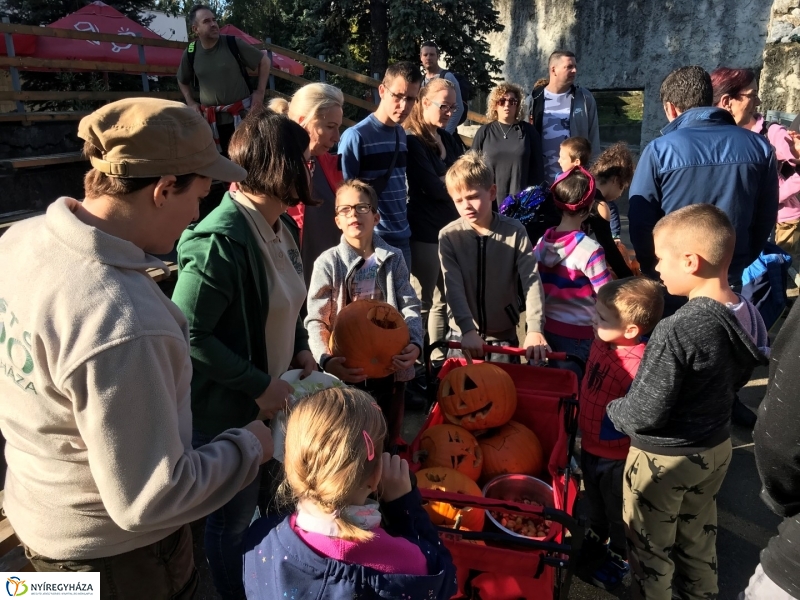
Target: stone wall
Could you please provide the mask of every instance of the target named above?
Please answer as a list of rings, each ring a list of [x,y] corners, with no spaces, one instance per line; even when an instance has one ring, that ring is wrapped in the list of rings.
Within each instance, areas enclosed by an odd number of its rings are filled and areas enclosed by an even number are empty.
[[[591,89],[644,89],[645,97],[641,139],[643,144],[655,137],[666,122],[659,98],[659,87],[664,77],[673,69],[685,65],[698,64],[709,70],[721,65],[761,68],[770,14],[770,0],[731,3],[719,0],[494,0],[506,30],[490,37],[492,52],[505,62],[503,77],[530,89],[534,81],[547,74],[547,58],[554,49],[564,48],[574,50],[578,60],[578,83]]]
[[[794,113],[800,112],[800,0],[775,0],[772,11],[772,17],[767,38],[759,89],[763,109]]]

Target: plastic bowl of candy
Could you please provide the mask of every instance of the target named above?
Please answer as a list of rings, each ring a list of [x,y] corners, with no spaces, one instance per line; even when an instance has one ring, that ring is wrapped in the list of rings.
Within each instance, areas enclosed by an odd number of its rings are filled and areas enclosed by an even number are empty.
[[[517,474],[505,474],[494,478],[484,486],[483,493],[486,498],[511,501],[521,504],[554,507],[552,487],[543,481],[532,476]],[[512,536],[542,541],[552,539],[561,530],[560,525],[544,517],[518,515],[496,510],[487,510],[486,514],[490,523],[499,530]]]

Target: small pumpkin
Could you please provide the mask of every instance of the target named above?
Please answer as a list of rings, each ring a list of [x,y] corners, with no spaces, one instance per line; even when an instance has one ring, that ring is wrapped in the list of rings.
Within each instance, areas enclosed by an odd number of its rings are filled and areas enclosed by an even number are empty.
[[[429,489],[447,492],[482,497],[482,492],[476,483],[467,476],[452,469],[444,467],[435,467],[419,470],[416,475],[418,488]],[[471,531],[482,531],[485,517],[484,510],[468,507],[460,509],[443,502],[427,502],[424,506],[434,524],[452,528],[459,528]]]
[[[494,365],[486,362],[466,365],[448,372],[440,384],[437,397],[442,412],[448,421],[469,431],[483,430],[500,426],[508,422],[514,414],[517,404],[516,388],[512,379],[505,371]]]
[[[514,421],[509,421],[506,425],[480,439],[479,441],[484,457],[482,473],[482,480],[487,481],[501,474],[523,474],[537,476],[541,473],[544,465],[544,459],[542,447],[535,433],[523,425]]]
[[[409,330],[401,313],[388,303],[369,299],[353,301],[338,313],[330,342],[330,349],[332,356],[345,357],[345,367],[350,368],[362,368],[367,378],[381,378],[392,374],[395,370],[391,359],[396,355],[400,354],[409,343]]]
[[[483,457],[478,441],[469,431],[455,425],[441,424],[425,430],[420,437],[420,450],[416,457],[423,468],[440,467],[452,468],[475,481],[480,477]]]

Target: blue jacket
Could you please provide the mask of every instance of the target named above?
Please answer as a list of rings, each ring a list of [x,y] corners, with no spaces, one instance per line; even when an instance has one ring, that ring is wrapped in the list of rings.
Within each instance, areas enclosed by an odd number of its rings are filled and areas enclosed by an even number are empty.
[[[267,517],[257,520],[249,529],[245,543],[244,580],[247,598],[251,600],[276,600],[284,598],[313,598],[323,600],[350,600],[357,598],[368,600],[395,598],[449,600],[457,591],[456,572],[449,552],[440,541],[437,533],[422,505],[422,497],[415,487],[411,492],[392,502],[381,504],[386,530],[390,535],[403,537],[420,547],[427,560],[429,576],[386,574],[367,567],[342,562],[321,556],[306,545],[291,528],[288,517],[270,530],[274,522]]]
[[[662,130],[663,136],[652,141],[643,151],[630,188],[629,223],[631,240],[643,272],[654,277],[655,261],[652,232],[660,217],[692,204],[710,203],[723,210],[729,217],[736,232],[736,244],[729,274],[730,285],[740,285],[743,270],[759,256],[777,219],[778,201],[778,180],[776,159],[770,145],[762,136],[737,126],[728,112],[714,107],[699,107],[685,111]]]

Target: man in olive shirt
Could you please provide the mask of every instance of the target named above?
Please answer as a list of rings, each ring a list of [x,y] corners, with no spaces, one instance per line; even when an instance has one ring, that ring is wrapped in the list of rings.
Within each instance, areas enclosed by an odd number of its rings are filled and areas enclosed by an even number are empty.
[[[212,9],[203,5],[196,5],[190,11],[189,20],[197,41],[194,45],[194,62],[190,64],[189,50],[184,51],[177,75],[178,84],[188,106],[197,110],[216,126],[215,136],[222,153],[227,155],[227,147],[239,117],[248,109],[258,109],[262,104],[271,65],[268,56],[253,46],[238,38],[234,38],[242,61],[247,68],[258,71],[258,88],[251,93],[248,83],[243,76],[241,69],[225,40],[221,39],[218,23]],[[200,104],[196,102],[193,95],[193,81],[196,76],[199,87]],[[216,110],[207,111],[210,106]],[[243,106],[236,105],[241,101]]]

